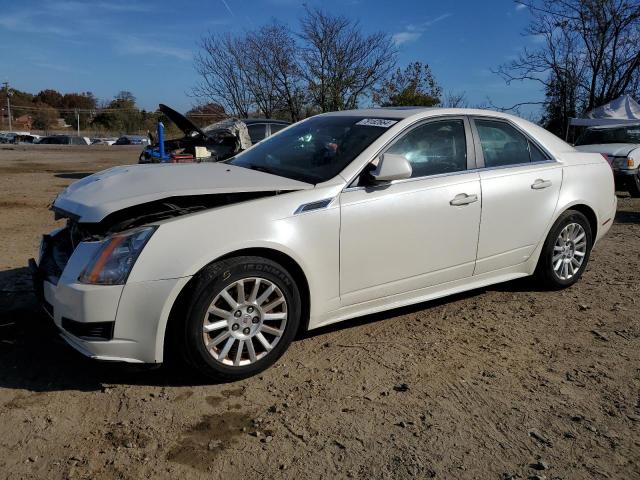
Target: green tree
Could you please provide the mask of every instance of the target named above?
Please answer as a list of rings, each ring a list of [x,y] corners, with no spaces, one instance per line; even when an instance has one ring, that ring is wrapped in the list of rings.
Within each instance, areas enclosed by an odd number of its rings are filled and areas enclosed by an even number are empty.
[[[81,93],[72,93],[64,94],[61,99],[59,108],[64,109],[63,117],[68,124],[75,126],[77,121],[76,113],[72,111],[77,109],[80,117],[80,128],[83,129],[87,127],[93,116],[93,112],[97,107],[97,100],[91,92],[85,92]]]
[[[59,117],[58,113],[56,109],[46,104],[38,102],[33,105],[37,108],[32,115],[33,124],[33,128],[46,131],[55,126]]]
[[[46,89],[41,91],[36,94],[34,100],[37,102],[48,105],[54,108],[61,108],[63,104],[63,95],[59,92],[55,90],[51,89]]]
[[[117,132],[121,134],[138,132],[144,130],[143,115],[136,105],[136,100],[131,92],[125,91],[120,91],[100,112],[93,120],[91,125],[97,128],[101,128],[113,132]]]
[[[373,99],[375,103],[381,106],[434,106],[439,104],[442,91],[435,79],[428,64],[417,61],[410,64],[403,70],[399,68],[388,78],[382,82],[380,88],[375,91],[373,95]]]

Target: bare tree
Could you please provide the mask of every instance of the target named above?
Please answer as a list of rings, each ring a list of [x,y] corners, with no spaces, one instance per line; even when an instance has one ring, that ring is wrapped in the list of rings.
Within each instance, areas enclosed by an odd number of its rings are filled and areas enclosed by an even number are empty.
[[[466,92],[455,92],[450,89],[444,96],[441,102],[440,101],[440,106],[446,108],[471,108],[466,96]]]
[[[285,110],[293,122],[301,119],[302,111],[305,102],[302,72],[299,62],[299,49],[293,36],[285,26],[274,23],[248,33],[245,41],[247,56],[247,66],[251,79],[259,86],[259,90],[268,99],[271,110]]]
[[[533,19],[525,33],[541,40],[539,48],[525,48],[516,60],[500,66],[496,71],[509,83],[515,80],[530,80],[540,83],[545,89],[546,99],[541,102],[524,102],[515,106],[538,103],[544,105],[547,114],[560,115],[554,121],[560,124],[566,124],[568,117],[576,112],[584,112],[626,93],[638,94],[640,86],[640,3],[632,0],[515,0],[529,9]]]
[[[195,58],[195,68],[200,78],[200,82],[194,89],[194,95],[207,101],[220,104],[227,110],[240,117],[247,117],[256,103],[256,99],[248,76],[244,56],[244,46],[242,40],[228,35],[210,35],[202,39],[200,43],[201,50]]]
[[[374,87],[390,73],[395,63],[396,52],[389,35],[381,32],[365,35],[361,32],[358,22],[350,20],[343,16],[334,16],[316,8],[308,7],[305,15],[301,21],[301,37],[304,43],[302,50],[302,60],[309,93],[313,101],[321,111],[343,110],[357,107],[360,98],[371,93]]]

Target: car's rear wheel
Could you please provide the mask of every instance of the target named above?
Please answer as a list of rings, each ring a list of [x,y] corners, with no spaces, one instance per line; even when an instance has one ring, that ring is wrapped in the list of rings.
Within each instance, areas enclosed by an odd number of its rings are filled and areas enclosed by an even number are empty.
[[[628,180],[628,190],[631,196],[635,198],[636,198],[640,197],[640,168],[639,171]]]
[[[243,256],[217,262],[205,268],[199,275],[184,326],[182,348],[188,363],[207,376],[222,380],[236,380],[258,373],[273,364],[285,351],[293,339],[300,323],[301,307],[300,295],[294,279],[288,271],[276,262],[261,257]]]
[[[554,224],[544,244],[537,266],[536,274],[547,287],[556,289],[569,287],[579,280],[587,265],[593,243],[591,227],[587,218],[580,211],[569,210],[560,215]]]

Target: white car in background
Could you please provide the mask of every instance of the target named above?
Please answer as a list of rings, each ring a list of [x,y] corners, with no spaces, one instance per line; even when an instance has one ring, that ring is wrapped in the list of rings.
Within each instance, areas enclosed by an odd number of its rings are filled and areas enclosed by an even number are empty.
[[[389,108],[328,113],[300,121],[223,163],[134,165],[113,168],[76,181],[57,197],[52,207],[58,217],[67,218],[67,226],[44,236],[39,261],[30,261],[38,293],[67,343],[94,359],[159,363],[175,344],[193,368],[216,378],[239,379],[263,370],[282,356],[300,328],[312,329],[362,315],[424,301],[534,274],[549,288],[565,288],[576,282],[585,269],[592,248],[610,228],[617,206],[611,169],[600,154],[582,153],[540,127],[517,117],[483,110],[459,109],[397,109]]]
[[[613,170],[617,186],[621,189],[628,190],[632,197],[640,197],[640,122],[636,124],[612,125],[599,126],[587,128],[577,140],[575,145],[577,150],[587,152],[595,152],[605,155],[609,161]]]

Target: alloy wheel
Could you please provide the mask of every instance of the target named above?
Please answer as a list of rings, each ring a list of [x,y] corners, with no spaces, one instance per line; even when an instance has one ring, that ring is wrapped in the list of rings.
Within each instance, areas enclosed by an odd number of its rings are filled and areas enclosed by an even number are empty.
[[[570,223],[563,228],[558,236],[554,245],[552,260],[552,267],[555,274],[559,279],[565,281],[570,279],[578,273],[584,261],[587,250],[586,234],[584,229],[579,223]]]
[[[264,278],[252,277],[238,280],[230,284],[217,294],[208,309],[203,320],[203,339],[207,350],[216,361],[228,366],[244,366],[252,364],[269,354],[280,340],[285,332],[288,314],[286,298],[276,284]]]

